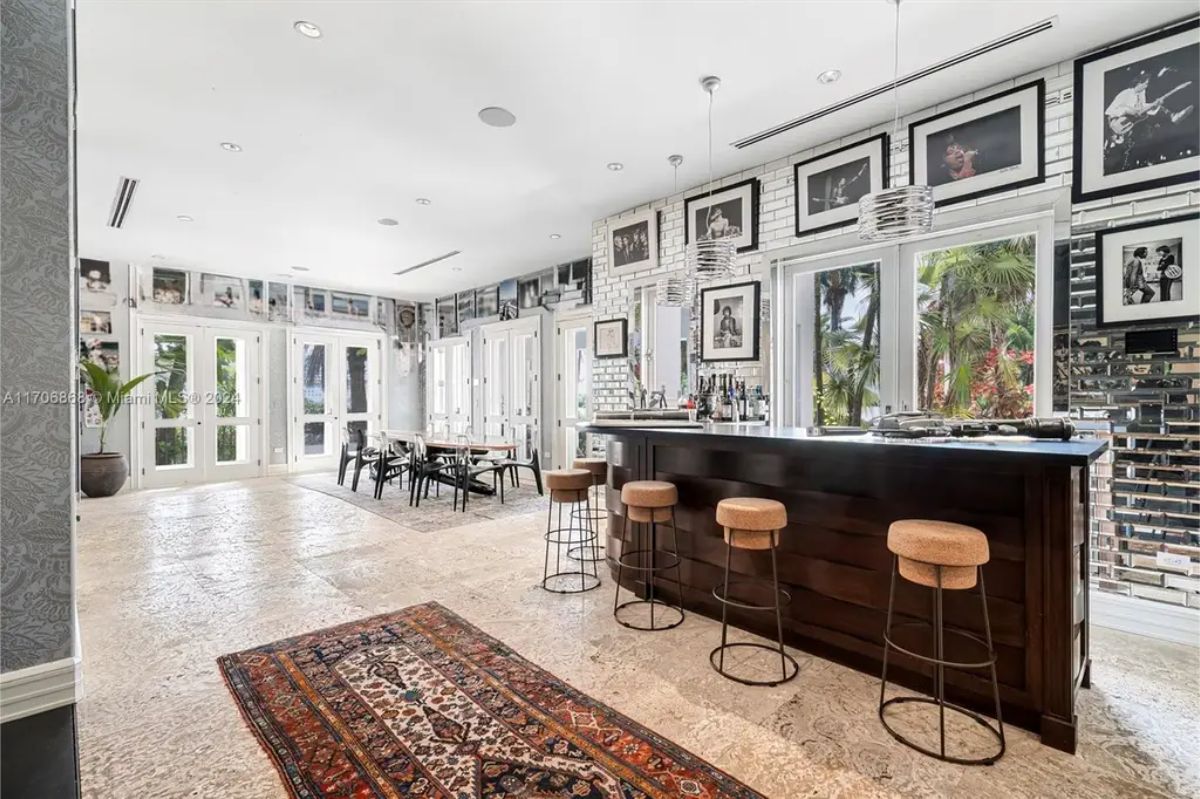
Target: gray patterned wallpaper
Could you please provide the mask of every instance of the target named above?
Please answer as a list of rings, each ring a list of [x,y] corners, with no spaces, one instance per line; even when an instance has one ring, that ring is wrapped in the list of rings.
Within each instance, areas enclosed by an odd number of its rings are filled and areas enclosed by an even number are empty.
[[[7,672],[71,656],[73,639],[71,554],[75,464],[72,405],[52,399],[74,389],[75,285],[71,238],[68,27],[67,4],[61,0],[5,0],[0,6],[0,261],[0,385],[7,400],[0,407],[0,623],[0,671]]]

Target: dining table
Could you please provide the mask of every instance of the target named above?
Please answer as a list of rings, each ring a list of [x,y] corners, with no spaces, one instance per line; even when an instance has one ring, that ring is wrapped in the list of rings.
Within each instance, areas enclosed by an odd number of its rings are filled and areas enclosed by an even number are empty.
[[[411,444],[419,438],[423,440],[427,453],[433,457],[456,454],[467,448],[472,455],[486,456],[499,454],[516,455],[517,445],[509,442],[461,441],[432,437],[423,432],[406,430],[385,430],[376,437]],[[490,496],[496,494],[493,487],[473,478],[468,486],[472,492]],[[444,485],[454,485],[447,476],[439,474],[436,479]]]

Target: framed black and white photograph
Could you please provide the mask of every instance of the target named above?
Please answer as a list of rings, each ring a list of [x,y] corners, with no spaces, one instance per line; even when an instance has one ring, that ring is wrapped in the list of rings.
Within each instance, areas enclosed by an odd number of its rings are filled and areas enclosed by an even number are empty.
[[[435,303],[439,337],[442,338],[455,335],[458,331],[458,322],[455,296],[451,295],[448,297],[437,299]]]
[[[330,297],[331,314],[358,319],[367,319],[369,312],[369,296],[337,292],[331,292]]]
[[[397,344],[415,344],[417,340],[417,305],[412,302],[397,299],[394,303],[395,325],[395,333]]]
[[[657,215],[655,211],[648,210],[610,222],[608,235],[609,267],[611,273],[621,273],[657,267],[658,242]],[[567,281],[571,281],[571,272],[568,266]]]
[[[112,335],[112,323],[111,312],[92,310],[80,310],[80,334]]]
[[[518,284],[516,279],[510,279],[499,282],[498,290],[498,302],[500,318],[504,320],[517,319],[519,310],[518,305]]]
[[[538,276],[530,279],[520,280],[518,289],[519,297],[519,308],[523,310],[535,308],[540,305],[541,289]]]
[[[594,322],[593,350],[595,358],[621,358],[627,356],[628,335],[627,318]]]
[[[476,296],[474,291],[459,292],[456,296],[456,315],[458,329],[462,331],[464,322],[476,318]]]
[[[1043,182],[1045,178],[1044,138],[1044,81],[1038,80],[915,122],[909,126],[909,154],[912,183],[932,186],[935,203],[941,206]]]
[[[109,262],[90,259],[80,259],[80,275],[84,290],[90,292],[101,293],[110,291],[111,281],[111,272]]]
[[[120,347],[119,342],[102,340],[98,338],[81,338],[79,356],[81,362],[88,361],[100,366],[110,373],[117,374],[120,368]]]
[[[326,291],[300,286],[296,286],[293,293],[295,306],[303,316],[316,317],[324,316],[328,310]]]
[[[248,309],[251,315],[260,316],[264,313],[264,285],[262,280],[247,280],[248,299]]]
[[[757,281],[702,289],[701,295],[701,360],[706,362],[717,361],[742,361],[757,360],[759,355],[761,283]]]
[[[1200,180],[1200,123],[1196,107],[1200,81],[1200,21],[1192,21],[1112,47],[1074,61],[1073,202],[1083,202]]]
[[[267,311],[268,321],[280,321],[289,319],[288,285],[284,283],[268,282]]]
[[[718,189],[688,198],[685,202],[685,243],[724,238],[733,238],[739,253],[756,250],[758,246],[759,181],[756,177],[734,185]]]
[[[201,294],[205,299],[206,304],[227,309],[240,309],[243,304],[243,279],[234,277],[204,273],[201,277]]]
[[[475,318],[486,318],[497,315],[498,311],[498,287],[493,285],[482,289],[477,289],[475,293]]]
[[[188,303],[189,291],[189,273],[183,270],[160,268],[153,268],[151,278],[151,298],[154,303],[170,305],[181,305]]]
[[[794,168],[795,217],[795,234],[799,236],[852,224],[858,220],[858,202],[864,196],[888,187],[889,147],[887,134],[881,134],[796,164]]]
[[[1096,233],[1096,305],[1097,325],[1103,327],[1121,326],[1142,323],[1176,323],[1196,318],[1200,311],[1200,214],[1188,214],[1167,219],[1102,230]]]

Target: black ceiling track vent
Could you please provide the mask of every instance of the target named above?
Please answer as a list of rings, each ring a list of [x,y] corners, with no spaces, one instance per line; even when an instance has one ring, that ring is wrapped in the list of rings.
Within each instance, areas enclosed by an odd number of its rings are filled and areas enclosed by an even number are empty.
[[[394,273],[396,275],[403,275],[431,265],[453,257],[462,253],[458,250],[454,250],[444,254],[416,264],[401,270]]]
[[[894,85],[902,87],[978,57],[998,50],[1053,28],[1057,18],[1051,17],[1015,31],[913,73],[901,77],[895,82],[889,82],[831,105],[735,141],[732,145],[740,150],[866,101],[891,92]]]
[[[139,184],[139,180],[121,177],[110,213],[107,226],[114,228],[121,228],[125,221],[136,189]]]

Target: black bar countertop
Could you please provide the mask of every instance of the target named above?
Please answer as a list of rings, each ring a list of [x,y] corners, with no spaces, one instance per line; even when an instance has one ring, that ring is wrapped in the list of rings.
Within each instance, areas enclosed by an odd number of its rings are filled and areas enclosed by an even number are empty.
[[[582,425],[580,429],[593,434],[621,436],[634,431],[638,436],[672,439],[702,437],[706,447],[726,441],[741,447],[760,445],[766,450],[779,446],[862,446],[914,448],[920,450],[961,453],[981,452],[993,455],[1043,459],[1083,466],[1095,461],[1107,448],[1107,441],[1074,437],[1071,441],[1039,440],[1018,436],[1000,436],[909,439],[884,437],[865,432],[859,435],[815,435],[805,428],[791,427],[774,427],[761,424],[713,423],[692,427],[677,426],[657,427],[649,423],[645,426],[629,424],[620,426]]]

